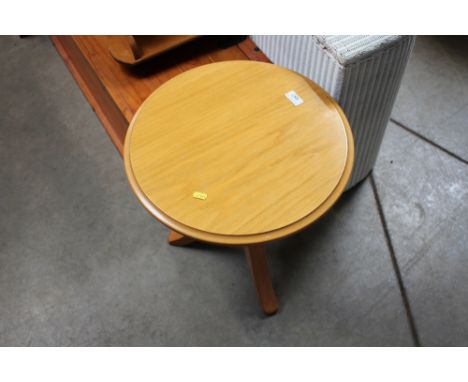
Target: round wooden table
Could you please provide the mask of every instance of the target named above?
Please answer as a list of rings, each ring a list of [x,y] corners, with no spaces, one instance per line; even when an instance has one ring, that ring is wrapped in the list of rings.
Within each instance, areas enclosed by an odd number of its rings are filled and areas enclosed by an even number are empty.
[[[127,132],[124,155],[126,172],[131,186],[138,199],[149,212],[170,229],[168,240],[172,245],[186,245],[196,240],[217,244],[243,246],[263,311],[267,314],[276,313],[278,305],[268,270],[264,243],[290,235],[310,225],[327,211],[343,192],[351,173],[354,156],[353,138],[347,119],[335,101],[315,83],[296,73],[271,64],[249,61],[229,61],[201,66],[181,74],[167,82],[150,95],[137,112]]]

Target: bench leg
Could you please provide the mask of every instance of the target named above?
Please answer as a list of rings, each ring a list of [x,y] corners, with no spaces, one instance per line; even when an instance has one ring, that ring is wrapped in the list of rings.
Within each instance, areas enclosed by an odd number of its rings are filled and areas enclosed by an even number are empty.
[[[186,236],[182,235],[174,231],[170,230],[168,236],[167,240],[170,245],[179,246],[183,246],[188,245],[194,242],[196,240]]]
[[[270,315],[275,314],[278,309],[278,302],[273,287],[270,274],[268,270],[265,245],[263,244],[256,244],[254,245],[250,245],[244,246],[245,253],[247,262],[249,266],[261,306],[265,314]]]

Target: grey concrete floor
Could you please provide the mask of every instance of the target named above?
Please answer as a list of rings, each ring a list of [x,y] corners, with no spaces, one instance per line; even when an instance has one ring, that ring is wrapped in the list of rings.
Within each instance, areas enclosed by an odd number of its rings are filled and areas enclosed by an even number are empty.
[[[189,248],[173,248],[166,243],[166,230],[140,207],[128,186],[120,158],[76,84],[47,37],[0,37],[0,292],[0,345],[115,346],[211,345],[358,346],[468,345],[468,163],[468,42],[466,38],[419,37],[404,79],[373,175],[345,195],[325,218],[302,233],[269,245],[270,264],[281,308],[277,315],[267,318],[261,314],[242,253],[235,249],[197,244]]]

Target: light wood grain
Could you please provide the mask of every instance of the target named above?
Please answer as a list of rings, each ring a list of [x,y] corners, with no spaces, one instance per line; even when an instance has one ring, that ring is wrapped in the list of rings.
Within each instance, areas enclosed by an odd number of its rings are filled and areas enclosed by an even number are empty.
[[[343,190],[353,162],[352,138],[348,123],[337,104],[314,83],[292,72],[270,64],[235,61],[204,66],[178,76],[161,87],[147,99],[132,123],[125,144],[126,170],[133,188],[143,205],[163,223],[188,236],[205,241],[229,244],[243,244],[267,241],[293,233],[311,223],[328,209]],[[293,89],[305,100],[301,106],[294,106],[283,94]],[[205,192],[208,196],[204,201],[191,197],[194,191]]]

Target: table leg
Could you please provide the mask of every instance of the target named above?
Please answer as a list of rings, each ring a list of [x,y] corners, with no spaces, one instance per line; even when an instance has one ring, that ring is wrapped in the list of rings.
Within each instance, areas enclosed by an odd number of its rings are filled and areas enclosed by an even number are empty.
[[[179,246],[184,246],[192,243],[196,240],[195,239],[185,236],[174,231],[170,230],[168,236],[167,240],[170,245]]]
[[[260,303],[265,314],[271,315],[277,312],[278,308],[278,302],[273,288],[270,274],[268,270],[265,245],[263,244],[257,244],[253,245],[248,245],[244,247],[246,257],[256,289]]]

